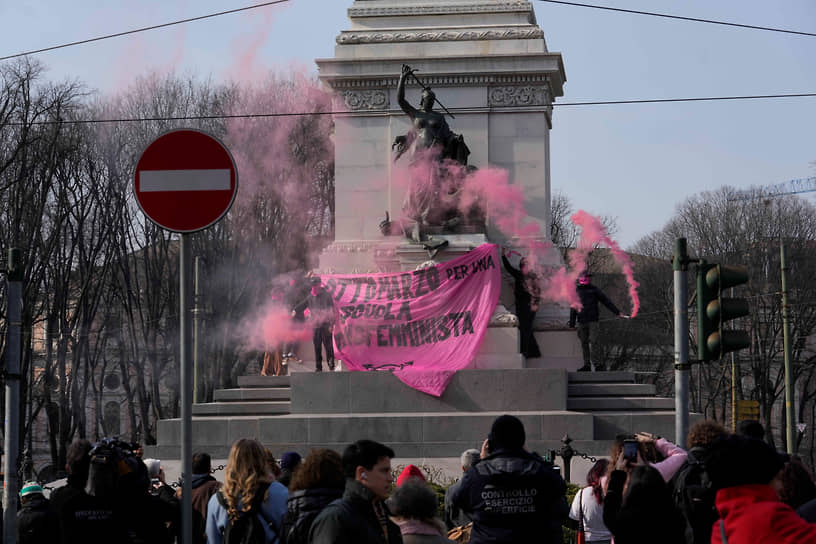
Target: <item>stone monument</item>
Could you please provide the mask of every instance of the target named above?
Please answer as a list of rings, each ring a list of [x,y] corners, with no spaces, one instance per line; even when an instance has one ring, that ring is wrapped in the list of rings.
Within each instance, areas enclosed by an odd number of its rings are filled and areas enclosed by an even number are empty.
[[[550,218],[550,136],[553,100],[562,95],[566,77],[561,54],[548,51],[543,31],[537,24],[532,2],[519,0],[355,0],[348,11],[352,28],[339,33],[334,58],[317,60],[320,80],[335,93],[337,114],[335,128],[336,240],[320,255],[319,268],[324,272],[355,273],[412,269],[431,258],[425,246],[406,240],[399,229],[390,229],[400,236],[384,237],[380,229],[384,218],[402,218],[408,189],[397,173],[405,159],[395,162],[392,142],[411,132],[413,118],[405,113],[404,103],[421,104],[423,87],[431,87],[455,117],[454,130],[467,141],[468,164],[477,167],[496,166],[507,170],[512,183],[522,186],[527,220],[539,223],[542,241],[547,241]],[[573,366],[579,356],[573,332],[563,329],[568,319],[568,308],[544,304],[537,315],[538,342],[551,348],[534,366],[556,367]],[[454,233],[432,232],[431,237],[444,240],[444,249],[432,257],[438,261],[451,259],[487,241],[507,246],[524,245],[520,240],[510,240],[488,221],[484,228],[459,228]],[[544,265],[562,265],[557,250],[541,259]],[[509,282],[502,294],[502,305],[512,309],[513,300]],[[422,79],[401,77],[406,64]]]

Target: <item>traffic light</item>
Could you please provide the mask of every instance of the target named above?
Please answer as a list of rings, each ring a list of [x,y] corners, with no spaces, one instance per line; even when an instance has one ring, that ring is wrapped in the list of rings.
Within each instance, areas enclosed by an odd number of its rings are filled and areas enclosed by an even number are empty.
[[[698,330],[698,356],[700,361],[707,362],[721,358],[726,353],[748,347],[751,341],[748,333],[742,330],[725,330],[724,326],[726,322],[749,314],[748,302],[744,299],[723,297],[723,293],[726,289],[748,282],[748,273],[746,267],[730,266],[718,264],[708,264],[702,261],[697,268]]]

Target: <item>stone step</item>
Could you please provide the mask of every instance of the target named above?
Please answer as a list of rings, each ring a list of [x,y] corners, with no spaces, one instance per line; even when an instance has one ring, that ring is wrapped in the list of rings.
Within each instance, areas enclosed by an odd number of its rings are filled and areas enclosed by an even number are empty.
[[[570,383],[568,386],[568,396],[571,398],[577,397],[618,396],[654,396],[656,392],[655,386],[651,384],[613,383]]]
[[[601,371],[597,372],[568,372],[568,381],[571,383],[635,383],[635,374],[631,372],[611,371]]]
[[[287,387],[268,387],[264,388],[258,387],[252,388],[231,389],[217,390],[214,393],[214,402],[221,402],[265,401],[289,401],[291,397],[291,390]]]
[[[256,375],[254,376],[238,376],[238,386],[242,388],[253,388],[258,387],[262,388],[283,387],[290,387],[290,376],[264,376]]]
[[[675,399],[656,397],[607,397],[580,397],[567,399],[567,409],[572,411],[587,412],[617,411],[666,410],[674,410],[675,406]]]
[[[675,442],[675,411],[640,411],[638,412],[592,412],[594,423],[594,436],[596,440],[613,440],[618,434],[632,434],[636,432],[644,431],[667,438],[671,442]],[[703,419],[702,413],[689,413],[689,426]]]
[[[194,416],[214,415],[215,416],[252,416],[265,415],[290,414],[290,401],[284,401],[259,402],[255,401],[248,402],[244,402],[215,402],[203,404],[194,404],[192,412]]]

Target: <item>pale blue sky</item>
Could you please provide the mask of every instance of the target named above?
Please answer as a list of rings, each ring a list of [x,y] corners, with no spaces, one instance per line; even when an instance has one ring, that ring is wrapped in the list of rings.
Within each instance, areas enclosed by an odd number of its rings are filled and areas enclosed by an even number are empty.
[[[619,242],[625,246],[662,227],[680,201],[696,193],[726,184],[742,187],[816,175],[809,162],[816,160],[816,97],[757,101],[556,108],[552,138],[552,188],[567,193],[577,208],[618,218]],[[723,27],[550,4],[532,0],[550,50],[563,53],[567,76],[563,101],[816,92],[816,38]],[[249,50],[252,40],[260,40],[259,63],[270,68],[298,63],[314,70],[313,58],[332,56],[336,34],[349,25],[345,14],[352,0],[291,0],[285,4],[37,55],[55,78],[76,78],[105,93],[126,87],[134,76],[153,69],[190,71],[218,82],[236,75],[239,56]],[[14,3],[0,0],[0,16],[5,30],[0,34],[0,56],[95,36],[248,5],[252,0],[141,1],[129,0],[40,0]],[[816,3],[812,0],[598,0],[598,4],[816,32]]]

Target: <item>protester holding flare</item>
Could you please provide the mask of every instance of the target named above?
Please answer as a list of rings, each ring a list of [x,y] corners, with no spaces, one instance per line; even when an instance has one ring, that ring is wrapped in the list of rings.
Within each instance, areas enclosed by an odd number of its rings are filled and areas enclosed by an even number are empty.
[[[515,311],[519,321],[519,327],[521,346],[521,353],[527,358],[534,358],[541,357],[540,349],[534,337],[533,324],[540,301],[540,287],[537,274],[533,271],[527,259],[521,258],[518,269],[514,268],[507,257],[509,252],[507,248],[502,248],[502,260],[505,268],[515,281],[514,291],[515,301]]]
[[[570,313],[569,328],[575,328],[577,323],[577,333],[581,343],[584,365],[577,371],[594,371],[598,365],[596,347],[598,335],[599,308],[598,303],[602,303],[615,315],[622,318],[630,317],[623,314],[600,289],[591,283],[589,272],[583,271],[578,277],[576,291],[581,303],[581,310],[571,309]]]
[[[325,349],[326,357],[329,370],[333,371],[335,367],[332,332],[335,320],[335,313],[333,299],[323,288],[320,276],[313,276],[310,280],[311,289],[308,297],[295,307],[292,313],[293,317],[302,312],[313,328],[313,342],[315,354],[315,372],[322,372],[322,350]]]

